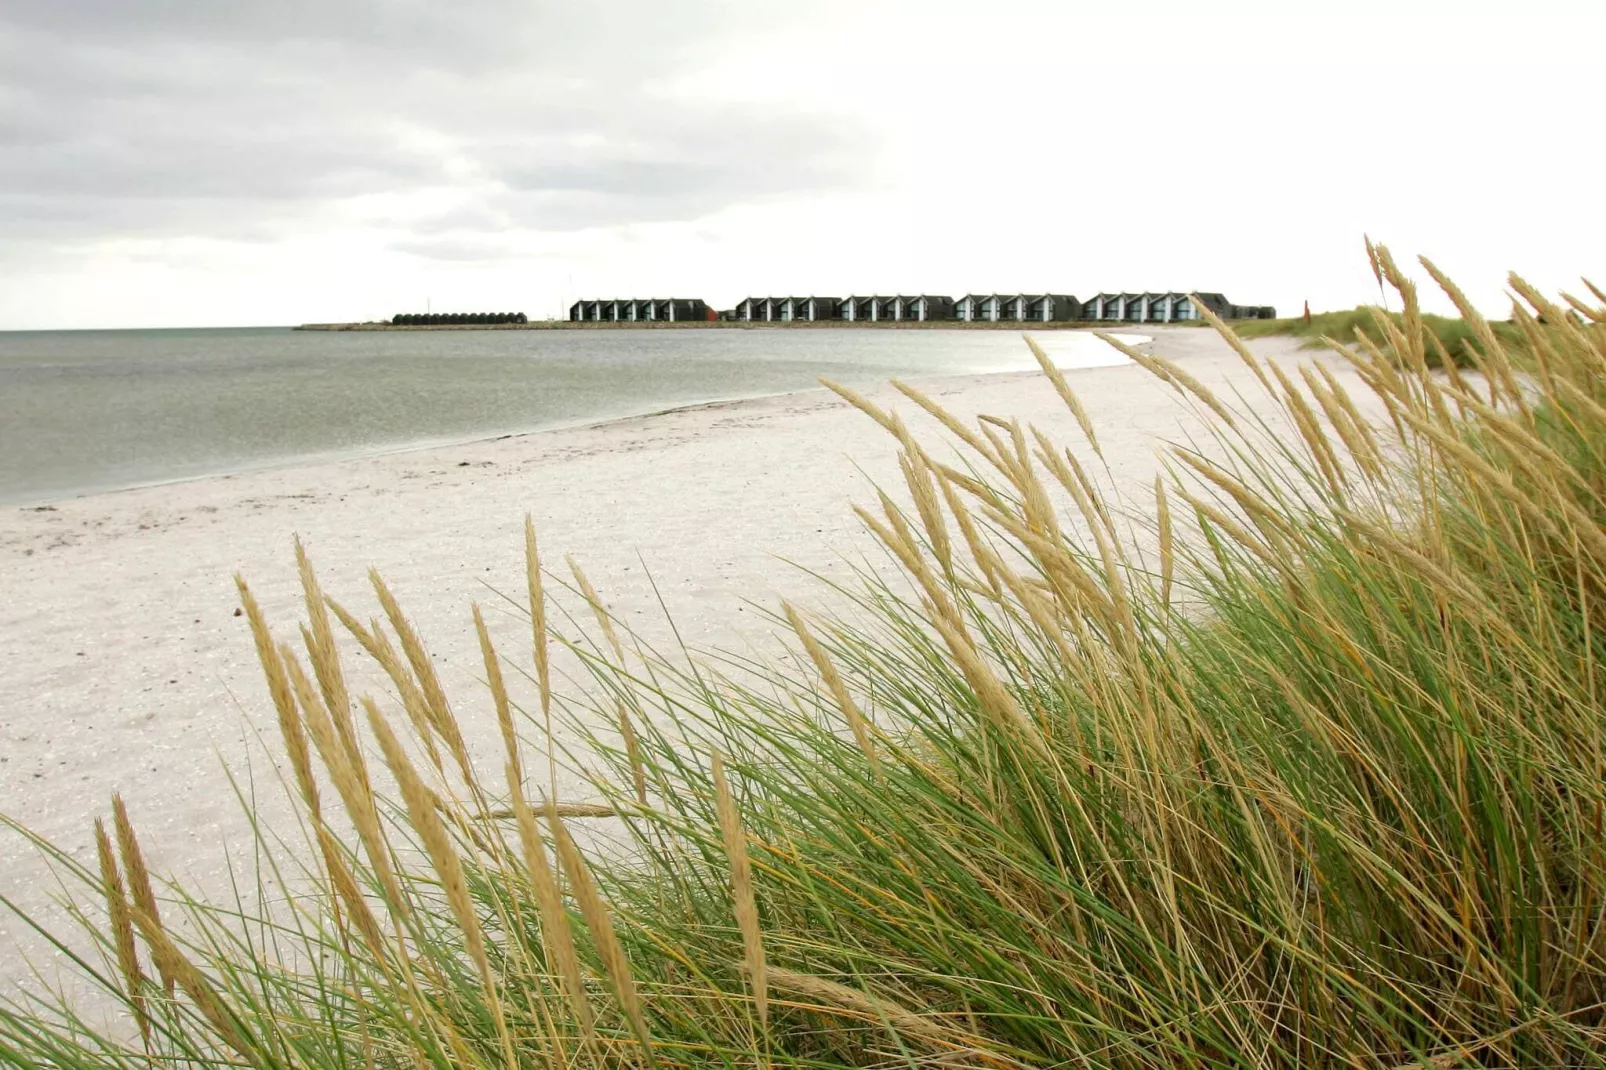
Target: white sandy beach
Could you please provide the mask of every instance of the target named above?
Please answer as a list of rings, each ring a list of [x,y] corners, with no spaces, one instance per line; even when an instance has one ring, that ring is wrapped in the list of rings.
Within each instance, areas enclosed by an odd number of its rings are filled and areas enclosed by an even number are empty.
[[[528,655],[526,621],[495,607],[494,587],[517,596],[522,584],[522,521],[533,513],[549,568],[575,554],[615,612],[653,636],[664,635],[649,572],[683,636],[692,644],[732,644],[762,628],[742,603],[784,591],[807,604],[818,589],[787,560],[832,576],[846,571],[841,558],[872,550],[849,505],[873,500],[867,479],[896,484],[895,446],[880,428],[824,390],[778,398],[703,407],[602,425],[105,494],[0,514],[0,811],[89,860],[93,858],[91,824],[116,790],[126,797],[155,868],[220,889],[225,858],[248,859],[251,847],[224,769],[244,770],[253,733],[273,741],[275,724],[231,577],[246,575],[276,627],[288,638],[301,614],[290,538],[301,535],[330,594],[364,616],[378,612],[364,572],[372,564],[386,576],[427,640],[458,711],[487,747],[497,745],[468,610],[478,600],[503,651]],[[1190,420],[1169,389],[1128,364],[1071,373],[1118,479],[1137,485],[1153,480],[1158,438],[1174,438]],[[929,380],[919,384],[958,412],[1016,415],[1071,443],[1080,436],[1050,386],[1036,373]],[[1210,331],[1159,328],[1149,348],[1181,361],[1206,384],[1253,393],[1251,375]],[[0,893],[31,909],[44,905],[50,890],[41,863],[16,835],[0,834]],[[1269,354],[1292,355],[1292,342],[1279,339],[1256,347]],[[276,787],[266,792],[268,817],[283,810]],[[0,984],[21,976],[15,963],[0,970]]]

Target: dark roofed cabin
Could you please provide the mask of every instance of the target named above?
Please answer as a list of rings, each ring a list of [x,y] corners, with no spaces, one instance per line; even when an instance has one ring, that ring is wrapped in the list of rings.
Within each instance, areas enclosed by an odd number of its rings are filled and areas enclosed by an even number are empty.
[[[707,304],[699,299],[672,299],[625,299],[579,300],[570,305],[569,318],[570,322],[701,322],[711,318]]]

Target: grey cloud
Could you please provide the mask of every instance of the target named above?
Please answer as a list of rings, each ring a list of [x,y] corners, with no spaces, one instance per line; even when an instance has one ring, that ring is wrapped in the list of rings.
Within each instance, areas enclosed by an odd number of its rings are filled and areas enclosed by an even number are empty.
[[[498,171],[509,188],[521,191],[584,191],[607,195],[652,193],[668,196],[690,195],[710,188],[729,187],[732,192],[761,191],[801,180],[811,184],[832,179],[840,163],[834,150],[846,149],[846,140],[829,126],[796,128],[784,135],[775,132],[773,116],[733,113],[720,117],[721,136],[688,142],[670,138],[622,151],[601,151],[592,159],[556,159],[542,162],[510,163]]]
[[[626,222],[648,222],[692,218],[730,204],[750,203],[801,190],[819,190],[851,185],[856,181],[858,129],[845,130],[830,121],[733,106],[694,115],[696,122],[616,123],[616,141],[583,149],[526,152],[521,146],[500,146],[485,152],[485,166],[507,191],[493,202],[507,216],[523,225],[544,229],[572,229]]]
[[[15,29],[67,43],[88,40],[134,51],[170,42],[186,42],[202,48],[241,45],[267,49],[288,45],[310,51],[326,48],[365,53],[409,65],[464,67],[478,62],[560,55],[593,59],[632,41],[653,41],[662,46],[657,55],[672,54],[680,40],[693,39],[699,20],[678,18],[664,10],[668,5],[609,0],[562,4],[539,4],[524,0],[282,0],[271,4],[187,0],[25,0],[0,7],[0,19]],[[725,6],[693,3],[691,10]]]
[[[394,250],[429,259],[456,262],[483,262],[499,260],[508,257],[512,252],[505,243],[492,240],[472,238],[421,238],[404,240],[391,243],[388,247]]]
[[[693,218],[725,206],[857,182],[867,152],[868,132],[816,114],[779,116],[735,102],[668,102],[656,88],[759,25],[796,16],[787,5],[700,0],[670,5],[639,0],[554,5],[498,0],[451,4],[390,0],[293,0],[269,5],[193,0],[57,0],[26,4],[0,2],[0,232],[10,239],[69,242],[131,236],[260,238],[316,225],[330,205],[365,195],[445,191],[460,202],[451,213],[417,220],[415,235],[457,234],[455,249],[473,248],[470,236],[513,227],[559,229]]]

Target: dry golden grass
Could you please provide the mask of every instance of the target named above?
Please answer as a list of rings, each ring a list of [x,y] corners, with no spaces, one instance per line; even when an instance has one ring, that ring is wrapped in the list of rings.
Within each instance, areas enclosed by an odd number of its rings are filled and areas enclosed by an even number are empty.
[[[734,912],[742,935],[745,972],[751,987],[754,1006],[760,1029],[768,1028],[768,1016],[766,965],[750,862],[740,818],[726,778],[723,759],[717,750],[711,755],[711,774],[716,794],[716,807],[730,868],[730,886]]]
[[[502,1066],[879,1066],[1318,1067],[1606,1066],[1606,671],[1598,623],[1606,582],[1606,309],[1550,302],[1517,277],[1510,333],[1487,323],[1431,264],[1423,265],[1460,307],[1471,343],[1459,370],[1387,249],[1367,244],[1376,276],[1401,296],[1398,316],[1374,316],[1323,364],[1289,369],[1267,361],[1217,323],[1262,394],[1240,406],[1182,365],[1135,354],[1205,429],[1170,452],[1151,501],[1120,500],[1070,380],[1036,354],[1087,448],[991,413],[968,423],[911,387],[899,390],[948,433],[958,461],[919,441],[902,415],[834,386],[889,433],[905,485],[859,513],[906,585],[865,577],[841,619],[780,606],[772,621],[793,652],[780,666],[665,658],[619,626],[578,564],[568,567],[600,638],[554,635],[533,524],[525,526],[529,657],[504,658],[472,609],[503,756],[507,800],[481,783],[424,643],[380,578],[372,582],[383,616],[366,624],[327,599],[299,546],[304,650],[276,641],[247,586],[239,585],[288,759],[286,789],[310,828],[307,878],[288,922],[169,895],[166,926],[126,808],[114,799],[114,837],[96,825],[97,867],[74,869],[110,920],[84,920],[108,967],[98,977],[141,1026],[139,1048],[86,1028],[64,1008],[0,1008],[0,1055],[25,1065]],[[331,613],[393,686],[393,716],[370,696],[353,701]],[[597,801],[557,798],[560,718],[588,745],[570,756]],[[601,685],[587,703],[554,694],[553,641]],[[520,730],[539,732],[549,769],[539,807],[526,792]],[[533,680],[538,702],[526,716],[508,692],[516,670]],[[375,748],[396,782],[399,804],[368,775]],[[336,833],[336,795],[354,831]]]
[[[143,1041],[148,1045],[150,1041],[150,1024],[143,992],[144,978],[138,959],[131,912],[110,840],[101,819],[94,821],[97,854],[120,976]]]

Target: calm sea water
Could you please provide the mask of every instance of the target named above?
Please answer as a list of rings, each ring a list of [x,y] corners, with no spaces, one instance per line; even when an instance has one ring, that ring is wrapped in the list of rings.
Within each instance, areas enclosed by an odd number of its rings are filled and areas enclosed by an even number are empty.
[[[0,503],[16,504],[293,462],[347,456],[646,413],[672,406],[809,389],[822,374],[854,385],[902,377],[1030,369],[1035,365],[1014,332],[911,330],[304,332],[276,329],[0,333]],[[1125,358],[1087,333],[1043,332],[1039,339],[1062,367],[1120,363]]]

